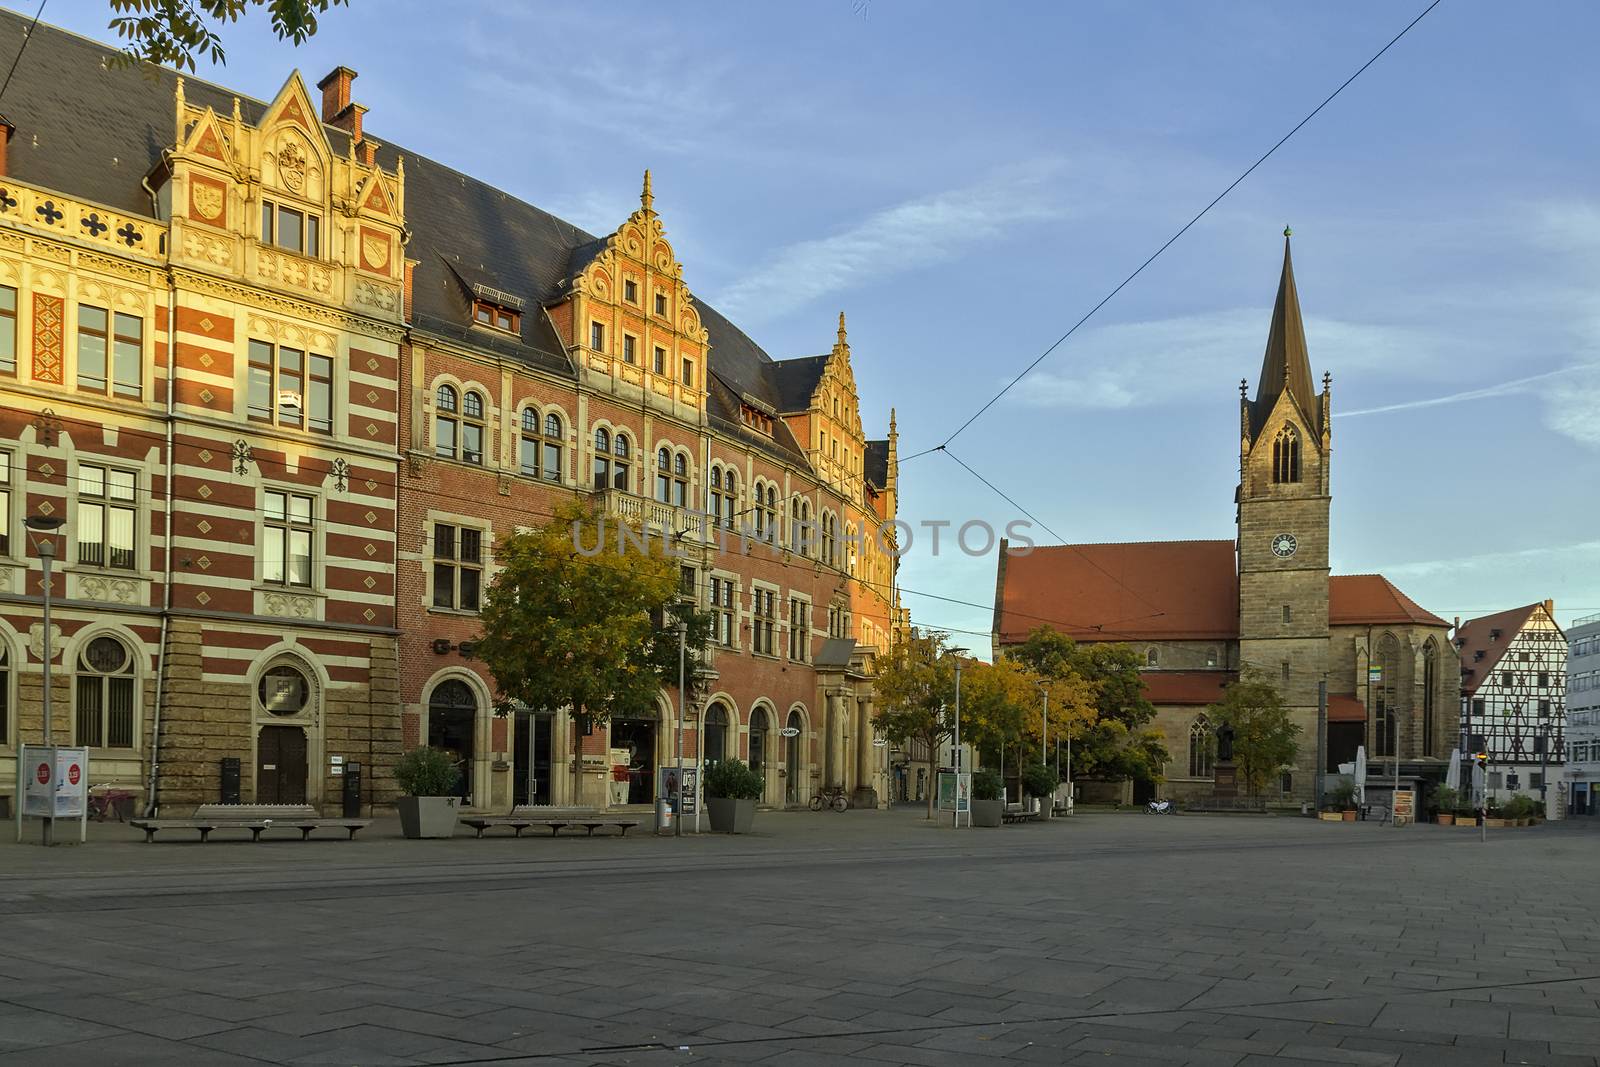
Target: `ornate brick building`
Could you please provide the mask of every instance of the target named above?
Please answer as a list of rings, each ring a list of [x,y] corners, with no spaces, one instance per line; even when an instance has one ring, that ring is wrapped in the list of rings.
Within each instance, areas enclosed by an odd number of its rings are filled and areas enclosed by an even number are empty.
[[[1145,686],[1170,753],[1163,792],[1178,797],[1210,796],[1214,786],[1213,730],[1203,708],[1216,701],[1244,663],[1259,668],[1275,681],[1302,732],[1298,764],[1284,770],[1273,800],[1310,800],[1315,787],[1319,684],[1327,681],[1326,771],[1353,759],[1360,744],[1374,760],[1400,755],[1406,776],[1435,775],[1454,743],[1458,682],[1448,644],[1449,623],[1422,609],[1380,575],[1330,576],[1331,383],[1315,391],[1287,239],[1281,277],[1255,397],[1241,382],[1239,479],[1234,540],[1054,546],[1023,552],[1003,548],[997,581],[993,645],[997,655],[1043,624],[1084,642],[1127,641],[1146,657]]]
[[[603,781],[611,751],[628,752],[630,801],[646,801],[680,726],[688,757],[746,756],[767,775],[769,802],[804,802],[823,783],[856,788],[862,801],[884,795],[882,761],[870,734],[872,660],[894,626],[894,558],[877,531],[896,511],[894,433],[869,441],[862,425],[843,317],[826,355],[778,362],[689,291],[646,182],[639,210],[599,238],[446,167],[371,139],[345,67],[326,76],[316,101],[296,73],[268,103],[197,81],[106,64],[115,48],[39,26],[6,96],[0,175],[0,729],[0,795],[11,794],[14,745],[42,736],[39,535],[22,530],[24,516],[58,516],[54,676],[56,740],[90,745],[95,776],[177,807],[222,796],[224,759],[238,759],[243,800],[333,802],[349,763],[366,764],[365,800],[389,798],[388,768],[402,746],[428,741],[459,756],[464,793],[478,806],[565,801],[568,776],[549,767],[571,750],[564,713],[491,714],[492,684],[469,656],[478,602],[494,574],[494,538],[545,519],[563,498],[593,497],[611,514],[641,519],[686,544],[685,593],[719,614],[715,691],[700,708],[677,709],[667,693],[655,718],[615,723],[586,740],[586,769]],[[26,20],[0,11],[0,59],[9,67]],[[766,544],[723,537],[748,525]]]

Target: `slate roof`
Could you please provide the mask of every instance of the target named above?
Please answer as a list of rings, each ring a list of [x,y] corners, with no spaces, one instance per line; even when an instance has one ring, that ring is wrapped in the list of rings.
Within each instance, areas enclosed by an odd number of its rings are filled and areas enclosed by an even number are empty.
[[[1255,399],[1251,406],[1251,437],[1257,437],[1282,392],[1289,391],[1300,405],[1314,432],[1321,434],[1321,409],[1312,378],[1302,316],[1294,278],[1288,237],[1286,232],[1282,272]]]
[[[812,398],[829,359],[829,355],[821,355],[783,360],[772,364],[773,379],[777,392],[777,410],[785,414],[805,412],[810,408]]]
[[[381,144],[377,160],[388,170],[403,155],[406,173],[406,221],[413,235],[405,253],[418,261],[413,284],[413,328],[570,377],[575,372],[541,306],[561,298],[565,281],[604,246],[604,240],[528,203],[450,167],[383,140],[381,115],[366,115],[365,131]],[[155,168],[173,136],[175,71],[110,66],[119,48],[40,23],[27,47],[5,98],[6,114],[18,128],[9,150],[10,171],[17,179],[148,217],[152,207],[140,181]],[[731,416],[725,397],[712,407],[712,425],[790,462],[805,465],[804,455],[782,423],[772,439],[747,431],[738,417],[737,396],[744,392],[781,411],[779,373],[762,348],[702,300],[696,302],[711,343],[711,373],[733,391]],[[520,339],[471,328],[469,298],[458,276],[492,275],[495,286],[526,300]],[[236,94],[245,120],[256,123],[269,104],[185,75],[185,100],[230,119]],[[0,70],[10,68],[32,19],[0,8]],[[347,153],[350,135],[334,126],[322,127],[336,155]]]
[[[1464,622],[1457,629],[1455,637],[1462,670],[1461,688],[1463,696],[1472,696],[1483,681],[1491,677],[1498,664],[1512,642],[1543,605],[1538,603],[1503,611]]]
[[[887,488],[889,473],[889,440],[883,439],[865,441],[864,472],[867,482],[880,490]]]

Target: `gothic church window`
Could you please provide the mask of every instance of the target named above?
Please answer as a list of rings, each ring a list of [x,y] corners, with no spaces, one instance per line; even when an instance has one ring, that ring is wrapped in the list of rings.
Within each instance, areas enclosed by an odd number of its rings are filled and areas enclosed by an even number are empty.
[[[1300,442],[1298,430],[1293,425],[1286,425],[1275,438],[1273,448],[1273,483],[1297,483],[1300,479]]]
[[[1377,756],[1394,756],[1397,739],[1398,708],[1397,703],[1399,659],[1399,644],[1393,634],[1385,634],[1378,643],[1376,661],[1380,672],[1379,681],[1370,682],[1375,719],[1373,754]]]
[[[1206,715],[1200,714],[1191,726],[1189,733],[1189,776],[1193,778],[1210,778],[1214,772],[1214,751],[1213,732]]]

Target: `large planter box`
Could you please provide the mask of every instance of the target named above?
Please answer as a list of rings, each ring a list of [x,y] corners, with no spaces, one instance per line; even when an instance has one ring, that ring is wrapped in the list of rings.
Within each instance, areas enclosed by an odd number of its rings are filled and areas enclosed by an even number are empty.
[[[396,801],[404,837],[408,839],[447,838],[454,836],[457,825],[459,797],[406,797],[402,796]]]
[[[1326,811],[1318,813],[1318,817],[1320,821],[1342,822],[1343,818],[1342,813],[1335,811]]]
[[[1352,822],[1357,821],[1358,812],[1353,810],[1346,810],[1341,813],[1342,820],[1346,822]]]
[[[975,827],[1001,827],[1005,804],[1003,800],[979,800],[973,799],[970,803],[971,825]]]
[[[706,803],[711,832],[734,833],[748,833],[752,828],[756,805],[755,799],[730,799],[713,797],[707,798]]]
[[[1435,821],[1440,825],[1454,825],[1455,819],[1453,814],[1440,813],[1435,816]]]

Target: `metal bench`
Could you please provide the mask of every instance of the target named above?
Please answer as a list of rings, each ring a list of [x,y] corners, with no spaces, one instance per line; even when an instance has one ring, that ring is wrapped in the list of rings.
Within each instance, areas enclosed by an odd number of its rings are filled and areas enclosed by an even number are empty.
[[[639,825],[638,820],[608,818],[596,815],[569,817],[512,816],[466,816],[459,819],[460,823],[476,831],[476,837],[481,839],[488,828],[505,827],[512,829],[515,837],[520,838],[524,830],[537,826],[550,828],[552,837],[558,835],[561,830],[569,826],[587,829],[587,836],[593,836],[596,829],[612,826],[618,828],[622,837],[628,830]]]
[[[311,805],[284,805],[214,804],[198,806],[191,818],[163,818],[131,821],[130,825],[145,832],[147,844],[153,842],[155,834],[161,830],[193,829],[199,832],[202,844],[208,840],[210,832],[216,829],[250,829],[253,841],[258,841],[262,833],[274,827],[285,827],[300,830],[304,842],[316,829],[337,828],[346,830],[351,841],[359,830],[371,824],[369,819],[322,818]]]
[[[1002,814],[1002,821],[1008,824],[1032,821],[1038,818],[1038,812],[1026,810],[1019,807],[1014,808],[1008,807]]]

